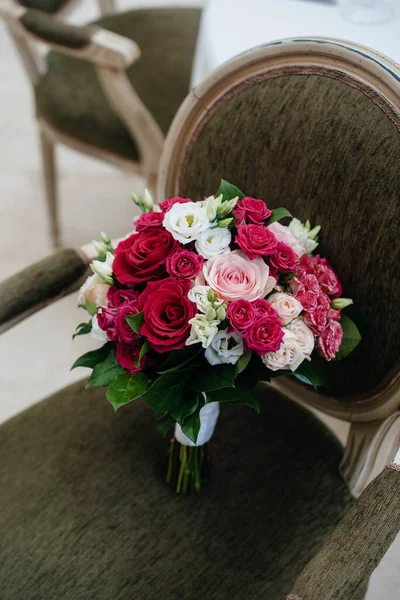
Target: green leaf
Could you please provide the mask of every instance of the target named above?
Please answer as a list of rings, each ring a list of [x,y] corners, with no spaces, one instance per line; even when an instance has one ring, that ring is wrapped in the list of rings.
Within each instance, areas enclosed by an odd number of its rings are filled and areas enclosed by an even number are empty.
[[[260,408],[259,400],[252,395],[248,390],[233,388],[235,389],[222,389],[215,391],[206,393],[207,399],[207,403],[214,402],[230,402],[242,404],[247,405],[255,409],[259,414]]]
[[[148,386],[148,377],[143,373],[130,374],[126,372],[117,376],[107,389],[106,396],[108,400],[113,407],[115,411],[122,406],[138,398],[143,396]]]
[[[181,350],[175,350],[170,352],[167,357],[162,367],[162,370],[158,371],[159,374],[165,374],[176,370],[181,368],[191,362],[195,358],[200,354],[201,348],[197,348],[196,346],[189,346]]]
[[[177,423],[182,426],[184,420],[195,412],[199,405],[200,399],[200,395],[198,392],[192,393],[188,392],[184,397],[182,401],[176,409],[171,411],[173,417]]]
[[[343,339],[340,347],[335,359],[340,360],[348,356],[357,346],[360,342],[362,338],[360,333],[357,327],[353,321],[346,315],[342,314],[340,321],[340,324],[343,330]]]
[[[144,395],[144,398],[152,409],[161,412],[176,410],[185,398],[185,387],[193,372],[191,368],[186,369],[164,374],[157,378]]]
[[[91,375],[88,380],[86,387],[103,386],[109,386],[117,376],[121,374],[127,374],[126,370],[122,368],[116,360],[116,353],[115,349],[112,349],[104,361],[95,365]]]
[[[98,307],[96,306],[97,305],[86,300],[84,305],[83,307],[92,317],[97,314],[98,310]]]
[[[235,366],[231,365],[219,365],[211,368],[209,366],[196,372],[196,376],[189,386],[191,390],[199,392],[206,392],[216,390],[223,388],[234,388],[235,370]]]
[[[159,418],[156,422],[156,426],[159,431],[163,437],[167,437],[166,436],[170,428],[175,424],[175,420],[169,412],[167,412]]]
[[[90,333],[92,329],[92,325],[91,321],[87,323],[81,323],[77,326],[76,331],[72,337],[73,340],[76,336],[83,335]]]
[[[142,346],[139,355],[139,363],[140,365],[140,361],[145,354],[148,353],[151,348],[149,342],[146,340]]]
[[[93,351],[90,351],[78,358],[74,363],[71,368],[71,370],[78,367],[84,367],[93,369],[98,363],[103,362],[108,355],[110,351],[112,346],[111,342],[108,342],[100,348]]]
[[[304,360],[296,370],[293,374],[296,378],[305,383],[314,387],[314,389],[323,386],[327,384],[326,377],[324,371],[324,365],[323,360],[316,356],[313,356],[310,361]],[[286,374],[290,376],[290,372],[286,371]]]
[[[218,196],[222,194],[223,196],[223,200],[229,200],[233,199],[237,197],[240,199],[244,198],[245,196],[237,187],[223,179],[221,179],[220,185],[216,195]]]
[[[280,220],[286,217],[292,217],[291,213],[286,209],[282,207],[274,209],[272,209],[272,213],[271,215],[266,222],[266,225],[270,225],[275,222]]]
[[[197,443],[197,438],[199,433],[201,424],[200,417],[200,407],[194,413],[186,418],[182,426],[182,431],[193,443]]]
[[[133,331],[138,334],[141,326],[143,322],[143,311],[139,313],[134,315],[128,315],[124,318],[130,326]]]
[[[248,365],[252,355],[252,352],[246,352],[240,357],[235,366],[235,376],[239,375],[241,373],[245,370]]]

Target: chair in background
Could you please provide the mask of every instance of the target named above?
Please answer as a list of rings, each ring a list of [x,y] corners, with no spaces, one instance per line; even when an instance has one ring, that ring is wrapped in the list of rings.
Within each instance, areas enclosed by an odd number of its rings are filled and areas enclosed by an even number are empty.
[[[11,0],[0,0],[0,15],[5,19],[33,86],[42,152],[46,194],[52,237],[55,246],[60,246],[60,230],[57,203],[57,178],[55,162],[55,144],[60,143],[144,176],[150,189],[154,189],[159,161],[165,135],[176,112],[189,90],[191,69],[201,11],[196,8],[162,8],[140,9],[107,16],[88,26],[75,26],[64,23],[49,14],[65,10],[67,2],[60,0],[25,0],[26,8]],[[53,48],[43,62],[33,43],[41,42]],[[99,0],[104,13],[112,10],[112,0]]]
[[[351,364],[340,366],[334,398],[309,392],[293,383],[281,384],[282,391],[262,383],[256,392],[263,400],[260,416],[248,407],[223,405],[213,441],[215,478],[199,497],[178,497],[163,481],[166,444],[154,426],[156,415],[139,399],[113,414],[100,387],[85,389],[85,381],[69,386],[0,426],[0,486],[2,490],[0,582],[12,600],[52,598],[57,589],[57,600],[93,597],[97,600],[222,598],[279,600],[292,590],[291,600],[362,600],[369,576],[400,528],[400,473],[398,400],[398,377],[383,383],[398,358],[399,319],[391,319],[391,331],[383,326],[397,300],[397,247],[391,245],[399,210],[394,175],[400,155],[398,85],[399,69],[383,59],[351,45],[322,41],[284,42],[255,50],[228,63],[187,98],[170,131],[163,152],[159,197],[189,193],[195,198],[216,190],[221,174],[254,195],[269,199],[271,206],[288,205],[296,215],[321,222],[327,241],[324,247],[357,303],[368,310],[373,336],[381,326],[380,363],[373,345],[366,342]],[[53,300],[77,288],[95,254],[91,245],[75,250],[65,249],[0,284],[0,328],[6,329]],[[369,435],[377,445],[372,455],[391,463],[367,488],[356,503],[338,471],[344,448],[314,415],[286,394],[350,421],[364,421],[381,434]],[[386,257],[385,274],[394,287],[388,289],[372,254],[377,243]],[[355,464],[367,446],[353,430]],[[378,237],[364,244],[365,230],[354,226],[358,219]],[[361,379],[362,364],[371,371],[371,356],[378,368]],[[360,483],[363,463],[371,477],[371,459],[359,462]],[[383,293],[379,308],[374,297],[376,283]],[[374,220],[379,201],[382,228]],[[352,221],[352,236],[346,235],[346,218]],[[365,279],[364,254],[372,274]],[[354,125],[354,114],[369,123]],[[360,484],[349,478],[354,494]],[[333,154],[340,141],[340,160]],[[336,181],[335,203],[330,194]],[[347,387],[350,397],[338,396]],[[358,385],[365,397],[356,397]],[[371,393],[381,380],[380,392]],[[370,168],[363,166],[367,152]],[[381,168],[378,182],[376,160]],[[358,142],[358,155],[351,154]]]

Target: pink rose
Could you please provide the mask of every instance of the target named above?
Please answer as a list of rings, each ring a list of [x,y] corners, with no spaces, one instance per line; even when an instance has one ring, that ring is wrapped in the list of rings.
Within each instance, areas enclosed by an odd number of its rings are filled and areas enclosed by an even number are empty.
[[[159,206],[161,210],[164,214],[170,210],[174,204],[182,204],[186,203],[191,202],[191,199],[187,198],[178,197],[174,197],[174,198],[167,199],[159,203]]]
[[[172,276],[188,279],[193,279],[202,269],[204,262],[204,258],[196,253],[183,249],[176,252],[176,253],[168,257],[166,264],[166,271]]]
[[[322,290],[329,295],[333,297],[340,297],[342,293],[342,287],[338,278],[336,274],[331,267],[329,263],[326,258],[321,258],[320,255],[317,255],[312,259],[315,267],[315,274],[318,280]]]
[[[339,350],[343,337],[343,331],[341,326],[338,321],[330,320],[325,330],[321,334],[318,341],[318,351],[325,359],[329,361],[333,359],[336,355]]]
[[[278,241],[288,246],[300,257],[305,253],[304,249],[295,237],[291,232],[288,227],[281,225],[279,222],[275,222],[268,226],[268,228],[275,236]]]
[[[293,272],[296,266],[298,257],[297,256],[293,249],[284,243],[278,242],[273,254],[270,258],[270,265],[279,271],[284,272]]]
[[[309,256],[305,255],[303,255],[300,259],[296,268],[296,273],[299,275],[303,275],[310,274],[315,275],[315,268],[314,264],[312,260]]]
[[[318,281],[315,275],[305,275],[300,278],[295,278],[290,281],[290,286],[294,293],[295,300],[298,300],[306,311],[311,312],[317,308],[319,295],[320,295],[320,289]]]
[[[271,305],[268,301],[262,298],[261,298],[251,303],[254,308],[257,316],[268,315],[266,316],[271,316],[277,318],[278,318],[278,314],[277,312]]]
[[[256,352],[261,356],[268,352],[276,352],[279,348],[283,339],[284,333],[282,326],[282,324],[279,319],[271,316],[260,316],[248,330],[244,333],[243,340],[246,351],[250,350]]]
[[[121,289],[111,286],[108,291],[107,295],[108,301],[108,306],[111,308],[118,308],[132,303],[136,303],[139,296],[138,292],[130,289]]]
[[[134,222],[135,228],[137,232],[139,232],[151,227],[156,227],[161,228],[164,216],[162,212],[155,212],[151,211],[143,214]]]
[[[253,304],[244,299],[240,299],[232,302],[229,304],[226,315],[230,323],[229,331],[234,331],[240,333],[245,332],[254,322],[256,315]]]
[[[238,234],[235,241],[246,254],[251,259],[272,254],[275,250],[277,245],[277,241],[275,237],[265,226],[261,225],[247,224],[249,225],[243,225],[238,228]]]
[[[316,336],[319,336],[327,326],[330,320],[340,320],[340,312],[331,308],[331,302],[326,293],[320,292],[317,302],[316,308],[311,312],[306,312],[304,315],[304,321]]]
[[[251,197],[245,197],[237,202],[234,210],[232,211],[236,218],[236,222],[237,226],[246,223],[251,223],[259,225],[264,224],[264,221],[271,216],[272,212],[268,208],[263,200],[256,199]]]
[[[115,324],[116,311],[108,308],[101,308],[97,314],[97,322],[100,329],[105,332],[109,340],[113,341],[117,339],[117,332]]]
[[[140,346],[137,341],[132,343],[118,342],[116,344],[116,359],[120,366],[132,373],[136,373],[140,371],[144,368],[146,361],[148,355],[144,355],[140,360],[140,364],[138,369],[138,363],[140,351]]]
[[[125,305],[119,309],[117,314],[115,318],[115,324],[118,336],[119,339],[127,343],[131,343],[137,336],[128,323],[125,318],[125,316],[138,314],[138,310],[135,305]]]
[[[250,260],[242,251],[236,250],[228,254],[219,255],[206,261],[203,267],[203,281],[222,299],[228,302],[245,298],[250,302],[264,297],[271,292],[277,281],[272,277],[270,277],[268,265],[260,258]],[[198,283],[203,283],[199,278]]]

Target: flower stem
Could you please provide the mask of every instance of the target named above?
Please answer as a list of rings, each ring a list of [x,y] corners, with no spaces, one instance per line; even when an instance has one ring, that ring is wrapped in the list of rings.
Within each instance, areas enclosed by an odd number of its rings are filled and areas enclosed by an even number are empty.
[[[170,441],[166,480],[174,486],[176,493],[183,494],[200,493],[202,480],[209,477],[210,473],[210,453],[209,444],[194,447],[182,445],[174,438]]]

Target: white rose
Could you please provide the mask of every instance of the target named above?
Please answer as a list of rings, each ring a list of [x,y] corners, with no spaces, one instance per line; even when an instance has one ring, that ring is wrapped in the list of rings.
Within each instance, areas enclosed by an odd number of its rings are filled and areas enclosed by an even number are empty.
[[[314,348],[315,343],[315,339],[313,334],[310,328],[305,324],[303,320],[299,319],[295,319],[289,324],[287,328],[291,333],[295,335],[298,344],[307,358],[310,356]]]
[[[186,341],[186,345],[191,345],[197,343],[202,343],[203,348],[207,348],[210,344],[215,336],[218,332],[218,326],[220,322],[219,320],[211,320],[210,322],[204,314],[198,314],[188,322],[191,324],[191,328],[190,337]]]
[[[288,227],[282,225],[278,222],[275,222],[268,226],[268,229],[274,234],[278,241],[283,243],[287,245],[300,257],[306,253],[303,247],[298,241]]]
[[[204,208],[193,202],[189,202],[184,204],[177,203],[166,213],[163,222],[164,228],[168,230],[176,240],[183,244],[186,244],[197,239],[199,233],[209,228],[210,223],[208,217]]]
[[[309,254],[313,252],[318,245],[318,242],[309,235],[316,235],[319,231],[320,227],[316,227],[310,233],[310,227],[309,223],[304,225],[299,219],[293,218],[288,227],[289,231],[291,232],[303,249],[305,254]]]
[[[99,307],[106,307],[108,303],[107,293],[110,287],[109,285],[104,283],[98,275],[94,274],[89,276],[81,287],[79,292],[78,301],[78,305],[84,306],[86,301]]]
[[[295,371],[300,365],[306,357],[300,345],[296,336],[290,331],[284,328],[284,336],[283,341],[278,351],[274,352],[269,352],[262,356],[262,359],[266,367],[274,371],[281,370],[288,370]]]
[[[105,261],[93,260],[90,266],[93,272],[101,278],[105,283],[109,284],[113,284],[113,276],[112,278],[113,272],[112,267],[114,259],[114,255],[108,251],[107,253]]]
[[[97,315],[95,315],[92,319],[92,325],[91,334],[93,338],[101,342],[107,342],[108,338],[105,332],[99,327],[98,322]]]
[[[279,292],[271,295],[268,299],[268,301],[271,305],[277,312],[279,317],[282,321],[283,325],[287,325],[291,321],[300,315],[303,309],[302,304],[292,296],[288,294]]]
[[[232,236],[229,229],[217,227],[212,229],[207,229],[199,234],[195,244],[197,252],[206,259],[211,258],[220,254],[225,254],[230,252],[229,244],[230,245]]]
[[[214,337],[205,352],[205,357],[212,366],[225,363],[226,364],[235,364],[243,354],[243,343],[242,336],[235,332],[227,333],[227,330],[220,330]]]

